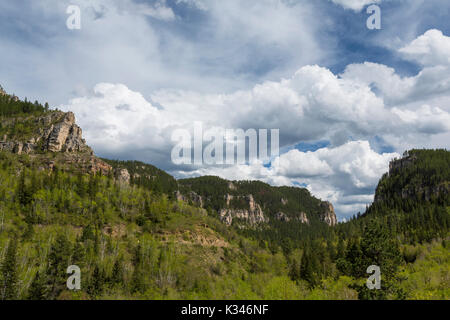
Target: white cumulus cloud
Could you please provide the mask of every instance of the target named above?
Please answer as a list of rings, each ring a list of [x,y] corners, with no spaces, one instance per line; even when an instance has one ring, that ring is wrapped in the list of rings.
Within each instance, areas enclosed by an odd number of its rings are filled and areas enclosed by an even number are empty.
[[[445,36],[440,30],[432,29],[416,39],[406,46],[398,50],[407,58],[418,62],[425,66],[450,65],[450,59],[449,55],[450,49],[450,37]]]
[[[379,3],[382,1],[380,0],[330,0],[334,3],[340,5],[345,8],[347,9],[351,9],[355,11],[360,11],[366,6],[370,4],[374,4]]]
[[[387,171],[389,161],[407,149],[414,147],[448,147],[450,139],[450,89],[443,59],[438,59],[440,65],[425,66],[417,76],[402,77],[393,69],[384,65],[371,63],[349,65],[342,75],[335,75],[330,70],[316,65],[303,66],[293,76],[277,81],[266,81],[247,90],[241,90],[226,94],[206,94],[194,91],[176,90],[159,90],[149,93],[148,98],[122,84],[100,83],[91,92],[72,100],[60,108],[74,111],[89,143],[102,155],[141,160],[154,164],[181,177],[208,174],[218,175],[231,179],[258,179],[277,185],[307,185],[313,194],[333,202],[342,216],[354,213],[356,209],[361,210],[372,198],[376,184],[383,173]],[[273,159],[270,168],[256,161],[248,165],[220,166],[175,166],[170,159],[171,151],[175,143],[170,138],[175,129],[192,130],[194,121],[201,121],[205,132],[209,129],[280,129],[280,150],[290,150]],[[295,149],[296,143],[329,140],[330,146],[311,152],[303,152]],[[380,139],[396,152],[378,153],[371,143]]]

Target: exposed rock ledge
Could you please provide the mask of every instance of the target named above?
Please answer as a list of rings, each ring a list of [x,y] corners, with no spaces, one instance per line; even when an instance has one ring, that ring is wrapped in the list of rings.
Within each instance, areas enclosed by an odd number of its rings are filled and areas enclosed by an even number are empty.
[[[333,226],[337,225],[337,220],[333,205],[330,202],[326,201],[321,203],[321,207],[323,210],[320,214],[320,219],[324,222],[328,224],[329,226]]]
[[[7,119],[3,122],[2,126],[7,127],[21,121],[32,121],[37,129],[25,141],[15,138],[9,138],[6,134],[0,138],[0,151],[5,151],[17,154],[27,154],[34,158],[40,158],[42,162],[43,168],[52,169],[56,166],[73,166],[84,172],[101,172],[106,175],[112,170],[111,166],[94,156],[92,149],[88,146],[82,136],[82,129],[75,122],[75,116],[72,112],[52,111],[40,117],[17,118]],[[47,156],[48,153],[57,153],[56,158]]]
[[[309,224],[309,220],[305,212],[301,212],[298,214],[296,214],[294,218],[292,218],[288,216],[284,213],[283,212],[279,212],[275,215],[275,219],[285,222],[289,222],[293,220],[296,221],[298,221],[305,224]]]
[[[34,120],[39,130],[33,133],[31,138],[26,141],[10,140],[6,134],[0,142],[0,150],[7,151],[18,154],[31,154],[41,152],[66,152],[70,153],[77,152],[85,152],[93,155],[92,150],[87,146],[85,141],[82,137],[82,130],[75,122],[75,115],[71,112],[66,113],[59,111],[55,111]]]
[[[262,223],[268,222],[269,218],[265,216],[261,206],[254,201],[253,195],[249,195],[245,198],[247,199],[249,209],[231,209],[229,208],[221,209],[219,213],[220,218],[225,224],[229,226],[233,223],[233,219],[238,219],[243,220],[253,226]],[[227,194],[227,205],[229,205],[229,202],[233,197]]]

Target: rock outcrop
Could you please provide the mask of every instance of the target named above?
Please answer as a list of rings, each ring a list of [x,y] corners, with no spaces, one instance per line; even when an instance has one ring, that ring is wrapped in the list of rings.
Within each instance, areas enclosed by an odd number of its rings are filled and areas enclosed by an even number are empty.
[[[298,221],[304,224],[309,224],[309,220],[306,214],[307,213],[301,212],[298,214],[296,214],[292,217],[291,217],[286,214],[282,212],[278,212],[274,216],[276,220],[284,222],[297,221]]]
[[[389,199],[394,195],[403,199],[420,199],[428,201],[434,198],[449,196],[450,192],[450,183],[448,180],[438,181],[431,183],[428,180],[427,174],[417,170],[408,170],[409,167],[414,167],[416,163],[419,159],[420,153],[414,152],[405,152],[402,159],[393,159],[389,165],[389,172],[384,174],[377,187],[374,199],[374,203],[379,203]],[[407,175],[407,177],[400,180],[396,177],[403,174]],[[403,181],[403,183],[399,183],[399,181]],[[392,183],[385,183],[389,181]]]
[[[254,201],[253,195],[249,195],[245,197],[245,199],[248,205],[248,209],[241,209],[225,208],[220,210],[219,215],[222,222],[229,226],[233,223],[233,220],[237,219],[252,226],[258,225],[258,224],[267,222],[270,220],[264,214],[263,210],[259,204]],[[228,206],[232,197],[228,195],[227,200]]]
[[[71,112],[67,112],[69,113],[64,114],[59,122],[54,125],[51,125],[49,129],[50,133],[46,139],[47,145],[46,147],[48,151],[53,152],[81,152],[87,148],[85,141],[82,137],[82,131],[80,127],[75,124],[75,115]],[[45,139],[45,135],[43,138]]]
[[[409,155],[409,153],[405,152],[404,157],[400,159],[395,159],[389,163],[389,175],[391,175],[398,171],[411,165],[417,160],[417,157],[413,154],[414,155]]]
[[[177,200],[179,201],[190,202],[200,207],[201,208],[203,208],[203,198],[199,195],[193,191],[189,192],[189,193],[187,196],[182,194],[180,191],[176,191],[175,195]]]
[[[279,212],[275,214],[275,219],[280,221],[287,222],[291,221],[291,218],[284,213],[283,212]]]
[[[294,211],[290,205],[292,198],[289,201],[287,197],[280,197],[280,206],[275,210],[271,210],[270,206],[271,202],[265,202],[264,198],[258,197],[256,201],[254,194],[244,194],[240,192],[237,182],[233,183],[229,181],[225,181],[226,185],[228,191],[224,194],[222,199],[217,198],[212,200],[211,195],[203,194],[203,197],[190,189],[192,185],[186,184],[184,192],[176,191],[175,196],[177,200],[187,202],[201,207],[216,208],[218,214],[221,221],[229,226],[236,223],[241,227],[245,227],[249,226],[253,227],[272,221],[290,222],[295,221],[305,224],[310,224],[311,215],[318,215],[319,219],[330,226],[335,226],[337,223],[336,215],[332,204],[328,202],[317,202],[317,209],[309,214],[302,210]],[[215,196],[220,198],[220,195]]]
[[[75,115],[71,112],[66,113],[58,111],[54,111],[33,120],[35,125],[38,129],[24,142],[19,138],[14,138],[8,139],[8,135],[5,135],[0,143],[0,151],[2,150],[20,154],[24,153],[29,154],[45,152],[65,152],[69,153],[82,152],[93,154],[92,150],[87,146],[85,141],[82,137],[82,130],[75,122]],[[4,126],[13,125],[17,122],[31,119],[15,119],[6,122]]]
[[[302,223],[307,224],[309,224],[309,220],[305,212],[302,212],[295,218]]]
[[[333,205],[330,202],[326,201],[322,202],[320,206],[323,210],[320,214],[319,216],[321,220],[330,226],[334,226],[337,225],[337,220]]]
[[[8,132],[8,128],[14,128],[17,123],[24,123],[33,128],[32,132],[24,136],[16,136],[10,133],[3,135],[0,141],[0,151],[5,151],[17,154],[28,154],[31,158],[39,159],[42,164],[42,169],[52,169],[56,166],[63,168],[69,168],[71,167],[86,173],[91,172],[93,173],[100,172],[107,175],[112,169],[112,167],[94,155],[92,149],[88,146],[82,136],[82,131],[75,121],[75,115],[71,112],[51,111],[37,117],[33,116],[3,119],[1,124]],[[126,180],[126,176],[121,177]]]
[[[122,168],[115,170],[115,176],[117,180],[121,183],[128,184],[130,183],[131,176],[128,170],[123,168]]]

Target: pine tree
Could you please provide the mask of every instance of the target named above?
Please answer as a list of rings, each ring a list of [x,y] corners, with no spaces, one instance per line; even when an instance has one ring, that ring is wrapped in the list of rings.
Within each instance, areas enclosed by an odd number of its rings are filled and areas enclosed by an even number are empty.
[[[56,298],[61,291],[65,288],[66,280],[66,271],[69,264],[70,259],[71,245],[65,234],[59,234],[57,237],[55,242],[52,246],[49,255],[49,261],[47,271],[48,280],[51,288],[50,293],[50,298]]]
[[[17,275],[17,243],[16,239],[12,239],[9,243],[5,258],[1,266],[1,292],[0,292],[2,300],[12,300],[17,298],[17,284],[18,280]]]
[[[41,276],[40,272],[38,271],[31,284],[29,290],[28,295],[28,299],[31,300],[45,300],[46,296],[46,291],[45,278]]]
[[[22,171],[19,178],[19,182],[17,188],[17,192],[16,192],[18,200],[19,203],[24,206],[28,205],[31,201],[32,196],[29,189],[27,187],[25,179],[25,173],[23,169]]]
[[[313,287],[317,285],[317,281],[318,281],[316,272],[317,268],[316,258],[315,258],[313,254],[311,254],[309,249],[305,249],[304,253],[301,260],[300,269],[300,278],[308,282],[311,287]]]
[[[31,240],[33,238],[34,232],[34,228],[32,223],[27,223],[27,227],[22,237],[23,237],[24,240]]]
[[[393,284],[397,282],[397,270],[401,262],[401,254],[397,242],[389,234],[385,227],[378,222],[374,220],[366,226],[361,241],[361,268],[360,273],[364,274],[368,267],[372,265],[380,267],[382,277],[381,290],[370,290],[364,285],[358,288],[359,299],[387,299],[389,294],[393,294],[400,298],[404,294]],[[366,273],[364,276],[368,276]]]
[[[123,281],[123,277],[124,273],[123,264],[122,258],[120,258],[115,261],[115,262],[112,273],[110,282],[114,285],[119,284],[121,284]]]
[[[98,265],[96,265],[92,274],[90,283],[88,287],[88,293],[94,298],[96,298],[102,293],[105,280],[105,276],[103,270],[100,269]]]

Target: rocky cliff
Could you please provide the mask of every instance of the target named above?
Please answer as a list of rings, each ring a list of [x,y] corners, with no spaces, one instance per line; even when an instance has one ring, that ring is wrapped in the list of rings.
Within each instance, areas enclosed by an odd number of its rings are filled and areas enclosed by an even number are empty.
[[[445,150],[412,150],[405,153],[401,159],[395,159],[390,163],[389,172],[384,175],[377,186],[374,202],[379,203],[390,200],[400,199],[421,200],[429,201],[435,199],[447,197],[450,193],[450,179],[449,175],[450,169],[450,153]]]
[[[39,158],[43,168],[47,169],[51,169],[57,166],[65,168],[75,168],[85,172],[101,172],[105,174],[109,173],[112,169],[112,167],[95,156],[92,150],[86,143],[82,136],[82,129],[76,124],[75,115],[71,112],[53,111],[49,111],[38,115],[33,115],[12,117],[8,117],[0,119],[0,125],[3,134],[0,137],[0,151],[5,151],[20,155],[26,154],[33,158]]]
[[[320,220],[326,223],[330,226],[334,226],[337,225],[337,218],[334,209],[333,205],[330,202],[326,201],[327,202],[322,202],[320,206],[322,210],[319,213]]]
[[[192,203],[204,208],[216,211],[222,221],[227,225],[234,224],[256,226],[278,221],[283,222],[300,222],[304,224],[310,224],[312,220],[321,221],[331,226],[337,225],[337,219],[332,204],[312,197],[306,189],[285,187],[278,188],[256,181],[229,181],[214,177],[200,177],[192,179],[180,180],[179,184],[180,190],[175,193],[178,200]]]
[[[8,151],[19,154],[31,154],[43,152],[65,152],[69,153],[82,152],[93,154],[92,150],[87,146],[85,141],[82,137],[82,130],[75,122],[75,115],[71,112],[66,113],[59,111],[53,111],[39,117],[35,117],[31,116],[26,118],[19,117],[19,118],[6,119],[1,122],[2,127],[13,129],[17,123],[25,123],[35,130],[24,135],[10,134],[4,134],[0,143],[0,150]]]
[[[64,170],[76,170],[84,172],[100,172],[104,174],[111,174],[122,184],[138,185],[173,196],[180,201],[185,201],[208,210],[214,210],[227,226],[236,223],[254,226],[275,222],[297,222],[309,224],[321,221],[333,227],[337,222],[332,205],[313,197],[306,189],[283,187],[279,188],[255,181],[229,181],[214,177],[203,177],[198,180],[177,182],[173,177],[162,171],[149,165],[137,162],[121,162],[97,158],[82,136],[82,130],[76,123],[75,115],[71,112],[64,112],[41,107],[32,111],[22,109],[8,116],[3,115],[0,119],[0,150],[36,159],[43,169],[60,168]],[[0,86],[0,95],[7,95],[5,91]]]
[[[227,194],[227,208],[220,209],[219,215],[221,220],[226,224],[230,226],[234,219],[241,220],[253,226],[262,223],[267,222],[269,219],[264,213],[260,205],[255,202],[253,195],[250,194],[244,197],[241,197],[248,207],[244,209],[234,209],[229,207],[232,199],[233,201],[233,196]]]

